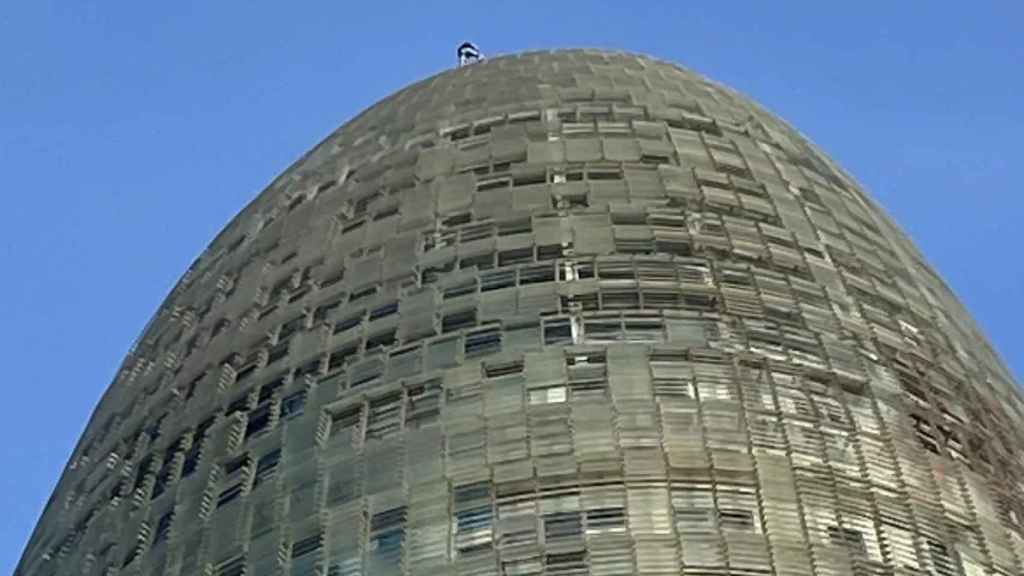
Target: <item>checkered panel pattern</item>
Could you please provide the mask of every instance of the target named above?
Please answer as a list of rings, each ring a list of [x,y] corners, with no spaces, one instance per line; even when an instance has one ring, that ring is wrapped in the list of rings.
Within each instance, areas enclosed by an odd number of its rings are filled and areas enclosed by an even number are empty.
[[[19,576],[140,574],[145,576],[552,575],[1021,575],[1024,546],[1022,401],[1011,376],[954,296],[905,236],[853,180],[793,129],[745,97],[672,64],[630,54],[573,50],[500,57],[436,75],[387,98],[343,126],[284,173],[236,217],[189,269],[140,337],[92,418],[17,568]]]

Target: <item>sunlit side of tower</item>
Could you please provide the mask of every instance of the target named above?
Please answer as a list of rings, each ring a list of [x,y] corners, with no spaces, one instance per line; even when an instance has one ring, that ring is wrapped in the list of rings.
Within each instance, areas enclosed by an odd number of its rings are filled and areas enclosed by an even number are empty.
[[[906,237],[860,187],[800,134],[744,97],[672,64],[630,54],[559,50],[494,58],[445,72],[398,92],[354,118],[288,169],[236,217],[193,264],[148,325],[91,418],[18,566],[18,576],[141,574],[193,576],[457,574],[548,575],[988,575],[1024,573],[1024,441],[1021,398],[1011,376],[954,296]],[[878,126],[878,147],[898,137]]]

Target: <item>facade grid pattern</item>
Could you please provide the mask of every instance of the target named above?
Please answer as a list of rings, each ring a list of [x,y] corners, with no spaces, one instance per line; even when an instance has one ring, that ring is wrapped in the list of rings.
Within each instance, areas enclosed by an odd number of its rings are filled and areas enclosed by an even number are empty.
[[[569,49],[500,57],[439,74],[388,97],[343,126],[278,178],[228,225],[181,279],[137,342],[93,415],[25,551],[16,576],[140,574],[144,576],[557,575],[971,576],[1024,574],[1024,405],[1012,377],[958,301],[903,233],[854,181],[796,131],[740,94],[669,63],[629,54]]]

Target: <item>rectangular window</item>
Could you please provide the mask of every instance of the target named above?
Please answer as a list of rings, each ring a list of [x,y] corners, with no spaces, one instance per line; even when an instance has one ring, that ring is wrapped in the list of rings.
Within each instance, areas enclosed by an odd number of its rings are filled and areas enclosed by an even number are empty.
[[[245,434],[245,441],[268,430],[271,419],[271,413],[269,404],[257,409],[250,413]]]
[[[194,472],[198,465],[199,456],[204,441],[205,441],[207,432],[214,422],[214,418],[210,417],[203,421],[197,428],[194,434],[191,446],[186,454],[185,461],[183,465],[182,478],[189,476]]]
[[[573,400],[599,399],[604,398],[607,387],[607,370],[605,353],[601,351],[592,353],[571,355],[566,357],[566,365],[569,389]]]
[[[282,324],[278,332],[278,341],[282,342],[287,340],[292,335],[303,328],[305,324],[306,318],[306,314],[301,314]]]
[[[313,321],[315,325],[324,321],[336,310],[341,306],[346,296],[342,295],[320,305],[315,309]]]
[[[498,266],[507,266],[519,264],[529,263],[533,261],[533,251],[532,247],[529,247],[499,252],[498,258],[499,262]]]
[[[664,327],[660,318],[626,318],[623,323],[624,331],[624,336],[627,341],[642,342],[655,342],[664,340]]]
[[[577,539],[582,537],[583,531],[583,520],[580,512],[558,512],[544,515],[544,525],[545,541],[550,544],[561,539]]]
[[[721,508],[718,512],[720,525],[723,530],[734,531],[750,532],[754,531],[755,523],[753,511],[745,509]]]
[[[290,419],[303,415],[306,397],[306,391],[302,390],[286,396],[282,399],[281,404],[280,416],[282,420]]]
[[[370,360],[353,365],[351,369],[349,385],[352,388],[366,384],[382,377],[385,365],[382,360],[375,358],[371,358]]]
[[[474,327],[476,324],[476,309],[469,309],[456,312],[446,315],[442,319],[442,333],[448,333]]]
[[[334,325],[333,332],[335,335],[354,328],[360,326],[365,316],[365,310],[362,310],[341,320]]]
[[[494,254],[490,253],[486,254],[464,258],[459,261],[459,269],[466,269],[475,267],[480,270],[486,270],[494,267]]]
[[[396,334],[398,329],[393,329],[373,335],[367,338],[365,346],[367,353],[378,348],[386,348],[395,345],[397,342]]]
[[[565,386],[548,386],[550,387],[538,388],[529,390],[529,403],[533,405],[544,404],[561,403],[567,401],[567,390]]]
[[[358,405],[346,408],[338,412],[331,414],[330,437],[331,441],[341,441],[345,443],[355,444],[361,440],[362,434],[362,405]]]
[[[598,276],[600,280],[635,280],[635,273],[632,261],[600,261],[598,264]]]
[[[545,320],[544,327],[544,344],[549,345],[567,344],[573,342],[573,337],[570,320],[566,319]]]
[[[369,546],[371,555],[377,560],[397,564],[400,558],[407,514],[405,505],[373,514],[370,520]]]
[[[247,478],[246,479],[249,462],[249,454],[242,455],[223,464],[223,477],[221,481],[222,488],[217,499],[216,507],[220,508],[235,500],[242,494]]]
[[[301,380],[304,376],[309,375],[313,376],[319,374],[321,369],[321,357],[318,356],[313,358],[298,366],[295,371],[294,376],[296,380]]]
[[[610,290],[601,292],[601,310],[632,310],[640,308],[640,298],[639,292],[632,290]]]
[[[425,267],[421,272],[421,284],[425,286],[436,282],[445,274],[453,271],[455,267],[455,260],[451,260],[440,265]]]
[[[440,379],[436,379],[409,388],[406,395],[406,401],[405,424],[408,429],[412,430],[425,427],[437,422],[440,413],[442,386]]]
[[[495,327],[468,334],[465,338],[464,350],[466,357],[469,357],[494,353],[499,352],[501,348],[501,328]]]
[[[623,507],[608,507],[586,510],[586,530],[588,535],[595,535],[613,533],[621,533],[625,532],[625,513]]]
[[[215,576],[243,576],[245,572],[246,559],[244,555],[241,555],[220,563],[215,568],[214,572]]]
[[[322,546],[322,533],[318,533],[302,539],[296,542],[292,545],[291,556],[293,560],[313,553],[319,551]]]
[[[393,437],[401,431],[401,392],[395,392],[369,402],[369,409],[366,436],[367,440],[377,439],[382,440]]]
[[[284,376],[281,375],[260,387],[257,403],[257,405],[261,405],[268,401],[273,397],[274,393],[282,388],[284,384]]]
[[[242,412],[248,410],[248,402],[249,398],[248,394],[245,394],[231,402],[227,407],[224,416],[229,417],[236,413]]]
[[[377,285],[372,285],[356,292],[354,292],[350,295],[349,302],[351,304],[356,302],[370,297],[378,293],[380,287]]]
[[[463,556],[485,551],[491,548],[493,539],[492,528],[493,513],[491,507],[488,505],[455,512],[455,527],[454,533],[456,550],[459,555]]]
[[[392,302],[376,308],[372,310],[369,315],[369,320],[372,321],[392,315],[398,312],[399,305],[398,302]]]
[[[328,373],[333,373],[344,368],[348,359],[353,358],[358,354],[358,344],[354,343],[350,343],[331,352],[328,359]]]
[[[268,350],[268,356],[267,365],[271,365],[287,357],[289,349],[289,341],[283,341]]]
[[[586,341],[594,343],[599,342],[614,342],[623,338],[621,321],[616,318],[603,320],[591,320],[584,323],[584,333]]]
[[[281,453],[281,449],[276,449],[263,456],[258,460],[254,477],[254,488],[266,482],[273,477],[275,473],[280,460]]]
[[[828,529],[829,536],[834,545],[842,546],[859,555],[866,555],[867,551],[863,534],[859,531],[854,529],[837,526],[830,526]]]
[[[524,368],[524,363],[522,359],[518,359],[502,362],[490,362],[484,364],[484,373],[487,378],[499,378],[505,376],[521,373]]]
[[[476,292],[476,279],[472,277],[471,279],[460,281],[455,284],[450,286],[444,290],[443,297],[446,300],[472,294]]]
[[[587,573],[586,551],[571,551],[573,552],[550,553],[545,556],[545,565],[547,574],[583,574]]]
[[[500,270],[481,275],[480,283],[481,285],[481,292],[485,292],[515,286],[516,282],[516,270]]]
[[[173,520],[174,515],[173,510],[162,515],[158,521],[156,527],[151,547],[155,548],[158,545],[166,540]]]
[[[555,274],[554,267],[550,264],[538,266],[529,266],[521,268],[519,272],[519,281],[520,285],[527,285],[539,283],[552,282],[555,280]]]
[[[518,219],[500,222],[498,224],[498,236],[505,236],[530,233],[532,230],[531,221],[527,218]],[[531,183],[544,183],[544,176],[540,175],[538,180]],[[517,179],[516,185],[523,185],[521,179]]]

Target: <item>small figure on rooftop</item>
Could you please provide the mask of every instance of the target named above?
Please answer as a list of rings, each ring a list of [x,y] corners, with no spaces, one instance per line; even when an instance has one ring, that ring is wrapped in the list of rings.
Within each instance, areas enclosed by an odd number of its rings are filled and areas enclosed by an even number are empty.
[[[477,46],[471,42],[464,42],[457,48],[458,62],[459,67],[474,63],[484,59],[484,56]]]

